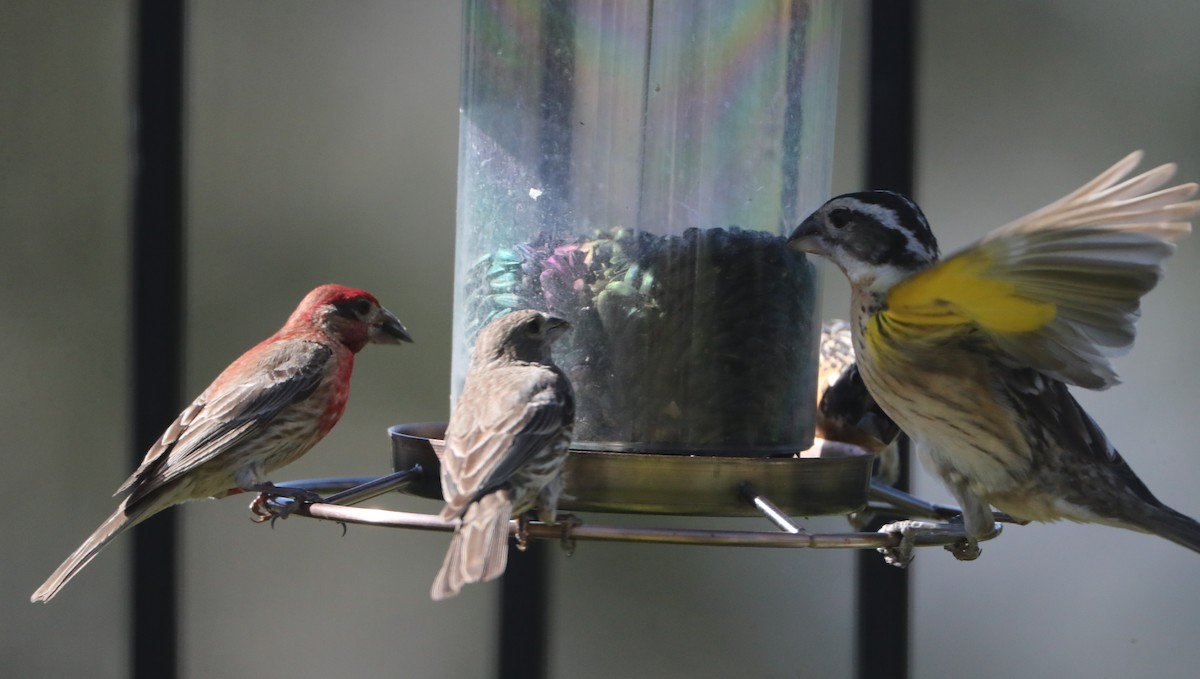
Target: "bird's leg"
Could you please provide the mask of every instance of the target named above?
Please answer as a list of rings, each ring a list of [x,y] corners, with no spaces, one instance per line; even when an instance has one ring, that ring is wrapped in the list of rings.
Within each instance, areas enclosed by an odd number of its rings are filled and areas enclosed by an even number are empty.
[[[529,520],[529,516],[527,512],[523,512],[517,516],[518,525],[518,529],[516,534],[517,542],[516,546],[519,551],[524,552],[528,548],[529,540],[528,530]]]
[[[568,557],[573,556],[576,546],[576,541],[573,535],[573,529],[584,522],[572,514],[564,514],[559,516],[558,521],[561,529],[560,540],[560,546]]]
[[[557,508],[564,486],[563,478],[559,476],[547,484],[539,493],[536,505],[536,511],[539,521],[548,525],[556,523]]]
[[[581,520],[570,514],[559,515],[557,511],[558,504],[563,495],[564,482],[561,476],[549,483],[539,494],[537,506],[537,515],[540,522],[549,525],[559,524],[561,530],[560,543],[562,548],[569,556],[573,554],[575,547],[575,541],[571,533],[574,527],[582,524]]]
[[[978,537],[988,534],[993,529],[994,516],[990,506],[966,486],[965,482],[947,484],[959,503],[962,511],[961,517],[967,537],[954,544],[946,546],[945,549],[953,554],[959,561],[970,561],[978,558],[982,551],[978,544]]]

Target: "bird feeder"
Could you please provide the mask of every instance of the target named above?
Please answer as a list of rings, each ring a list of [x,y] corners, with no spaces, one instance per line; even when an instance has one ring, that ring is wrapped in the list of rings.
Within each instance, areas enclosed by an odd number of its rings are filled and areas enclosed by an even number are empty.
[[[462,389],[475,336],[490,320],[516,309],[539,309],[570,320],[575,328],[555,345],[555,361],[569,376],[576,392],[576,418],[562,511],[767,517],[778,532],[715,531],[572,525],[572,538],[783,547],[896,547],[899,533],[809,534],[788,516],[845,513],[871,506],[894,514],[946,520],[959,512],[871,484],[872,455],[850,444],[813,445],[819,321],[817,268],[784,244],[789,229],[830,195],[840,7],[829,0],[649,0],[621,2],[470,0],[465,3],[453,332],[452,403]],[[319,492],[366,484],[291,512],[341,521],[433,530],[454,528],[433,516],[339,506],[394,488],[440,501],[438,452],[445,423],[419,423],[391,428],[395,475],[382,479],[320,480],[297,484]],[[904,535],[911,545],[950,544],[964,537],[961,527],[935,524]],[[561,537],[561,528],[532,524],[532,537]]]

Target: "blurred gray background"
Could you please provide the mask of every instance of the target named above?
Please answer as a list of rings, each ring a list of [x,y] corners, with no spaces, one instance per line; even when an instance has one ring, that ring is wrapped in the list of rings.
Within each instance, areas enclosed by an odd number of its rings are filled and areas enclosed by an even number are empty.
[[[231,358],[275,330],[309,287],[333,281],[370,289],[405,321],[419,343],[399,348],[373,346],[360,357],[349,411],[338,428],[285,478],[387,472],[387,425],[447,417],[454,226],[460,5],[456,2],[192,1],[187,50],[187,395],[196,394]],[[118,540],[49,606],[29,604],[31,590],[112,510],[111,493],[130,471],[128,382],[131,8],[129,3],[0,1],[0,351],[6,376],[0,389],[0,471],[10,492],[0,545],[0,677],[125,677],[128,666],[126,561],[129,539]],[[918,197],[948,252],[1079,185],[1132,149],[1146,148],[1149,163],[1178,162],[1182,179],[1200,180],[1200,3],[1093,1],[976,3],[924,0],[919,16]],[[298,676],[490,677],[495,649],[496,585],[476,586],[438,606],[427,592],[448,540],[440,534],[351,527],[298,519],[269,528],[250,523],[243,499],[189,505],[183,510],[182,677]],[[1108,528],[1062,524],[1009,528],[975,563],[961,564],[939,550],[921,551],[913,568],[913,677],[1194,676],[1200,663],[1200,556],[1160,539]],[[853,565],[851,553],[584,544],[572,559],[553,558],[552,677],[835,677],[852,673]],[[1078,394],[1152,490],[1179,511],[1200,516],[1200,455],[1194,450],[1200,243],[1185,240],[1163,285],[1146,300],[1138,346],[1117,364],[1126,384],[1110,392]],[[864,3],[846,3],[835,193],[860,189]],[[844,315],[846,283],[830,268],[826,284],[826,316]],[[950,499],[937,482],[918,470],[915,489],[931,499]],[[436,503],[398,498],[390,506],[433,513]],[[816,529],[841,530],[840,518],[812,521]]]

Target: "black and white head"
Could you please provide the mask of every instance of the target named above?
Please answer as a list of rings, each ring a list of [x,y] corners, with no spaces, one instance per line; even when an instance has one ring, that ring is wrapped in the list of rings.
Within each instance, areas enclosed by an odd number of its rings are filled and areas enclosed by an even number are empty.
[[[518,361],[551,364],[551,345],[571,327],[570,323],[563,319],[536,310],[517,310],[493,320],[481,330],[475,344],[472,363],[482,363]]]
[[[828,258],[838,266],[855,285],[888,286],[937,261],[939,255],[937,243],[920,208],[905,196],[891,191],[872,191],[846,194],[831,199],[807,218],[794,231],[787,242],[792,249]]]

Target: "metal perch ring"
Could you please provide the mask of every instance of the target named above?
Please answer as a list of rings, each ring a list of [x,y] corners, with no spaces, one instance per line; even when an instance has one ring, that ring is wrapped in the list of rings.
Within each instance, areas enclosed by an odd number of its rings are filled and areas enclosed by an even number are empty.
[[[900,546],[901,536],[895,532],[810,534],[750,484],[741,484],[740,497],[778,527],[779,531],[743,531],[632,527],[575,523],[550,525],[532,521],[526,526],[526,535],[539,539],[723,546],[824,549],[844,548],[867,549],[891,549]],[[424,479],[426,472],[419,464],[411,468],[383,477],[354,477],[298,481],[280,485],[319,492],[341,490],[320,502],[300,502],[284,497],[269,497],[267,503],[290,514],[353,524],[449,532],[455,529],[457,522],[444,522],[435,515],[346,506],[395,490],[402,489]],[[873,485],[870,492],[872,509],[876,512],[941,519],[958,513],[955,508],[932,504],[882,485]],[[951,546],[967,538],[960,523],[942,522],[923,525],[908,538],[913,546]],[[997,522],[993,531],[979,539],[992,539],[1003,530]],[[518,521],[510,522],[510,533],[518,533]],[[997,515],[997,520],[1009,520],[1004,515]]]

